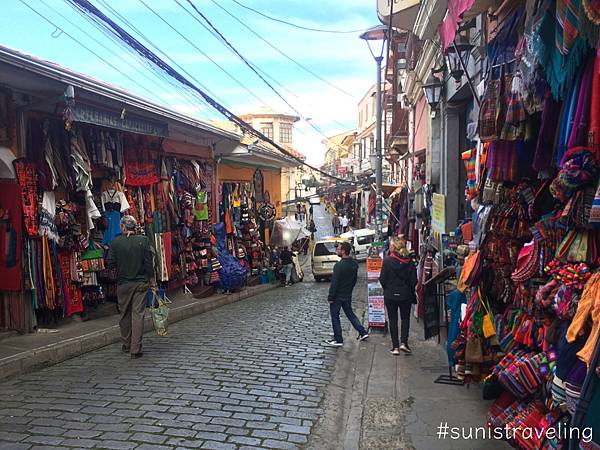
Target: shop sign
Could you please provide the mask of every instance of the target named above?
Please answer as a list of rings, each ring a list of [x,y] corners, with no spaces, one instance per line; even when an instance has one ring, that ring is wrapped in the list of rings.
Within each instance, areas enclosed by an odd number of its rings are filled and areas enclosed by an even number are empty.
[[[424,339],[426,340],[439,335],[440,327],[438,299],[436,293],[436,285],[432,283],[423,286],[423,307],[424,329]]]
[[[134,133],[152,136],[169,137],[168,124],[164,123],[156,122],[134,117],[127,113],[123,114],[114,111],[110,111],[83,104],[77,103],[71,109],[74,122],[82,122],[104,127],[111,128]]]
[[[369,327],[385,327],[386,322],[384,296],[382,287],[378,280],[383,262],[383,258],[367,258],[367,274],[368,282],[367,287],[368,291],[368,323]]]
[[[432,193],[432,206],[431,217],[432,221],[431,224],[433,232],[440,235],[445,233],[445,196],[437,193]]]

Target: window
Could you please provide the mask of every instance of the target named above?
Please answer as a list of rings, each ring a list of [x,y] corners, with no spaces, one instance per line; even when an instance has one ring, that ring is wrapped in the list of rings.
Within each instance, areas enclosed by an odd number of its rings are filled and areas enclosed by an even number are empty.
[[[337,244],[334,242],[324,242],[320,243],[316,243],[314,251],[314,256],[331,256],[337,254],[337,248],[336,250]]]
[[[363,110],[359,111],[359,128],[363,127],[362,126],[363,120],[362,111]]]
[[[369,120],[369,106],[367,103],[365,111],[365,119],[367,123]]]
[[[270,139],[273,139],[274,135],[273,128],[273,124],[271,123],[263,123],[260,130],[262,134],[263,134]]]
[[[374,241],[374,235],[367,235],[365,236],[361,236],[357,237],[357,244],[360,245],[365,245],[372,244]]]
[[[282,143],[286,143],[291,144],[292,142],[292,125],[287,123],[281,123],[279,126],[279,141]]]

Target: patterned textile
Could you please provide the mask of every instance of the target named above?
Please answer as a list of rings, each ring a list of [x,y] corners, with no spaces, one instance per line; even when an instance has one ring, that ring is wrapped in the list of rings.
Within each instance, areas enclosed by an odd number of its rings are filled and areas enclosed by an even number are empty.
[[[490,144],[486,163],[486,167],[488,170],[488,178],[492,181],[496,182],[505,181],[516,181],[517,173],[517,152],[516,150],[517,142],[513,141],[503,141],[495,141]]]
[[[581,6],[581,0],[557,0],[556,5],[556,25],[555,36],[556,46],[562,55],[567,55],[574,44],[574,42],[578,34],[579,17],[579,13]]]

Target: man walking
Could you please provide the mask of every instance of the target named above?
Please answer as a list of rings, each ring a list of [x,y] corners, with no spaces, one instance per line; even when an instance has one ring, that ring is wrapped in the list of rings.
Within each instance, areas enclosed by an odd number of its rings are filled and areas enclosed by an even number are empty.
[[[338,215],[336,214],[335,214],[332,219],[332,223],[334,231],[335,236],[336,235],[340,234],[340,220]]]
[[[341,260],[337,262],[334,268],[328,298],[334,336],[333,340],[327,342],[327,344],[335,347],[339,347],[343,346],[343,342],[342,329],[340,319],[340,309],[342,309],[354,328],[358,331],[359,335],[357,339],[362,341],[369,336],[366,330],[360,322],[353,311],[351,303],[352,299],[352,293],[357,280],[358,264],[351,256],[351,245],[347,242],[341,242],[337,248],[337,253]]]
[[[285,285],[286,287],[290,286],[291,277],[293,265],[293,256],[291,251],[290,251],[287,246],[281,251],[280,255],[282,267],[282,271],[284,272],[285,276]]]
[[[348,231],[349,220],[348,219],[346,214],[344,214],[340,220],[340,225],[341,223],[342,230],[344,233]]]
[[[118,275],[117,297],[121,315],[119,324],[123,343],[122,350],[131,354],[131,358],[142,358],[142,338],[146,298],[149,288],[156,289],[154,266],[154,254],[149,239],[145,236],[135,234],[137,223],[134,217],[127,215],[121,219],[121,235],[117,236],[111,244],[108,259],[108,268],[116,268]]]

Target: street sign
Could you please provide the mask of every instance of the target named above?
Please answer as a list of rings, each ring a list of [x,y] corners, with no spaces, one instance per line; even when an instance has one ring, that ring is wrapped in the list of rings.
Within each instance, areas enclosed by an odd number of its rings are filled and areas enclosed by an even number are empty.
[[[383,259],[379,257],[375,258],[369,257],[366,262],[367,268],[367,283],[368,305],[368,327],[385,327],[386,321],[383,289],[379,281],[379,277],[381,270]]]

